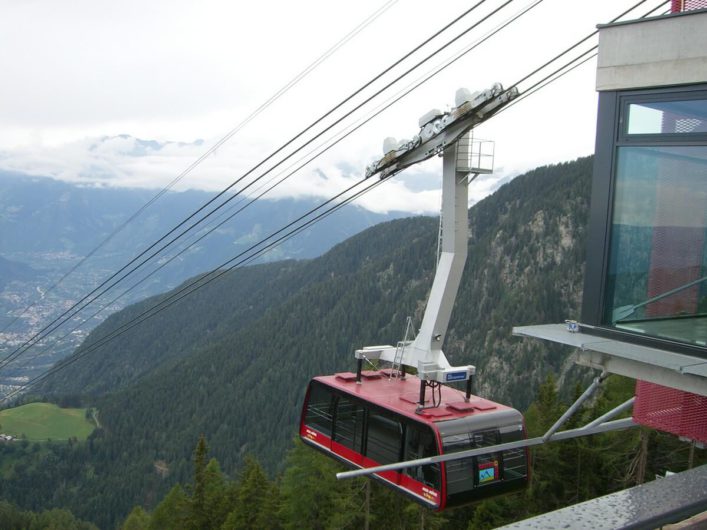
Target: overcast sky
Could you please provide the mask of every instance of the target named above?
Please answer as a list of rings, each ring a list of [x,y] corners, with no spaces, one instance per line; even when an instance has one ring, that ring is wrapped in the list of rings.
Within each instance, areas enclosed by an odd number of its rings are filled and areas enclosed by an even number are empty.
[[[383,12],[294,87],[241,130],[176,188],[222,189],[372,77],[471,6],[473,2],[400,0],[227,2],[223,1],[103,1],[0,0],[0,168],[91,184],[161,188],[169,182],[282,87],[378,9]],[[417,119],[431,108],[446,109],[453,105],[456,88],[485,89],[497,80],[507,86],[633,4],[636,0],[545,0],[537,7],[337,145],[279,188],[280,196],[329,196],[362,176],[366,165],[382,155],[382,141],[386,136],[410,137],[417,132]],[[479,127],[475,135],[496,141],[495,176],[475,183],[469,193],[475,201],[496,187],[498,181],[543,164],[570,160],[593,152],[596,113],[595,60]],[[383,185],[363,200],[366,207],[376,210],[394,209],[427,213],[438,210],[441,162],[437,158]],[[533,2],[516,0],[386,93],[391,96]],[[503,2],[490,0],[395,71],[398,75]],[[634,12],[635,19],[659,3],[653,0]],[[366,113],[359,113],[331,130],[335,133]],[[136,143],[136,139],[159,141],[164,147]]]

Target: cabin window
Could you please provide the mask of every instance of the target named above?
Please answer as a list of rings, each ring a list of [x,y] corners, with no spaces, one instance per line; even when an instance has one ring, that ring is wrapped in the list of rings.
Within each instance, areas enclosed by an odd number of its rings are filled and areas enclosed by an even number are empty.
[[[503,476],[504,480],[525,479],[528,473],[527,465],[526,448],[518,448],[503,451]],[[523,429],[519,426],[513,426],[500,429],[500,443],[507,443],[524,440],[525,436]]]
[[[334,397],[332,393],[322,385],[313,382],[310,388],[309,402],[305,418],[306,425],[315,429],[326,436],[331,437],[332,433],[332,421],[333,415]]]
[[[501,458],[500,453],[491,453],[491,454],[451,461],[446,463],[447,479],[447,494],[451,495],[496,482],[501,479]],[[453,453],[498,444],[500,440],[498,429],[488,431],[448,435],[443,438],[444,453]]]
[[[401,422],[395,419],[390,415],[374,410],[370,410],[368,417],[368,431],[366,456],[371,459],[380,464],[387,464],[401,461],[402,437],[403,428]]]
[[[411,424],[407,424],[405,428],[405,450],[404,461],[435,456],[438,454],[434,434],[429,428]],[[429,464],[431,465],[418,466],[402,470],[405,474],[420,482],[439,490],[440,488],[440,471],[439,464]]]
[[[336,416],[333,440],[359,453],[362,451],[363,430],[364,416],[364,409],[362,405],[356,401],[345,396],[339,396],[336,408]]]

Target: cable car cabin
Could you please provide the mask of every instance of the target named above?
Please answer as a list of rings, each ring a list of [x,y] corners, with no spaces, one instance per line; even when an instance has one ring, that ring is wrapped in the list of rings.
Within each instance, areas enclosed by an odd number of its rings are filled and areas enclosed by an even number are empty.
[[[439,407],[423,409],[417,414],[420,380],[413,376],[390,379],[384,370],[364,372],[362,384],[356,384],[356,374],[348,373],[317,377],[310,382],[303,408],[300,426],[300,437],[307,444],[355,468],[365,468],[526,439],[523,417],[517,410],[474,396],[467,403],[463,392],[443,385],[433,394]],[[438,511],[521,489],[528,484],[528,455],[526,447],[438,464],[433,464],[373,474],[376,479],[408,496],[424,506]]]

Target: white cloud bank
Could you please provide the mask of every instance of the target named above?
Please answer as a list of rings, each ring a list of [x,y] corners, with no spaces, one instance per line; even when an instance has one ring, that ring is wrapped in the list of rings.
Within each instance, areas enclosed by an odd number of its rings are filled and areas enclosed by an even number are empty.
[[[385,0],[246,3],[209,0],[198,2],[78,0],[70,3],[36,0],[5,4],[0,22],[0,69],[4,73],[0,91],[0,168],[90,185],[161,188],[174,179],[219,138],[382,4]],[[451,104],[458,86],[482,90],[498,80],[508,85],[631,5],[632,0],[603,0],[580,2],[547,1],[382,114],[278,188],[277,195],[329,197],[362,175],[364,166],[380,155],[380,144],[385,136],[409,137],[416,132],[417,118],[431,108]],[[469,6],[465,0],[449,0],[430,7],[429,1],[400,1],[244,129],[179,184],[177,188],[220,189],[250,169],[306,126]],[[477,201],[510,176],[539,165],[569,160],[593,151],[596,108],[593,66],[591,62],[479,128],[479,135],[496,141],[496,166],[505,168],[471,186],[471,202]],[[400,209],[412,212],[436,212],[439,207],[439,167],[435,160],[392,179],[361,200],[364,206],[377,211]],[[451,56],[527,4],[526,0],[461,39],[442,55]],[[454,35],[500,3],[491,2],[449,34]],[[134,138],[155,138],[160,143],[140,142]],[[426,48],[420,58],[436,48],[440,42]],[[268,164],[248,177],[256,177]]]
[[[38,176],[46,176],[80,185],[95,186],[159,189],[168,185],[208,149],[204,141],[188,143],[147,141],[123,135],[122,136],[87,139],[54,146],[29,146],[8,152],[0,152],[0,169]],[[247,193],[254,196],[279,181],[283,181],[266,195],[271,198],[294,197],[330,198],[363,179],[363,169],[344,163],[328,163],[325,159],[324,164],[316,162],[299,171],[292,173],[298,166],[287,163],[269,172],[270,166],[266,165],[242,179],[234,189],[238,189],[248,186]],[[402,211],[414,213],[430,213],[436,211],[439,202],[438,179],[428,173],[414,171],[410,173],[419,181],[409,188],[404,178],[392,179],[363,196],[357,203],[375,212]],[[224,146],[205,162],[187,175],[174,186],[174,190],[197,189],[218,192],[245,174],[259,162],[249,157],[240,156],[233,151],[252,152],[249,148]],[[427,181],[426,189],[421,189],[420,181]]]

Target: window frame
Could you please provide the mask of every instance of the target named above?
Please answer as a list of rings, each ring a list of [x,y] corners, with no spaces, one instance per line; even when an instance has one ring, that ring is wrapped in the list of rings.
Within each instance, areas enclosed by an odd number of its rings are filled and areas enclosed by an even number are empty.
[[[637,333],[618,328],[605,321],[607,301],[605,295],[611,245],[611,226],[613,220],[618,151],[620,147],[707,146],[707,133],[627,134],[628,109],[631,104],[650,102],[707,99],[707,83],[693,85],[652,89],[600,92],[598,110],[594,165],[586,258],[585,275],[580,323],[586,325],[581,329],[589,333],[634,343],[707,358],[707,348],[695,344]]]
[[[630,105],[645,103],[684,101],[694,101],[703,100],[707,102],[707,90],[681,91],[671,90],[667,92],[655,91],[648,93],[635,94],[629,93],[619,95],[620,101],[617,147],[624,145],[639,145],[651,146],[671,144],[686,145],[704,145],[707,140],[707,132],[689,133],[629,133],[628,129],[630,114]]]
[[[311,399],[316,387],[329,395],[332,410],[330,430],[329,434],[323,433],[333,441],[346,447],[366,458],[370,459],[368,446],[370,438],[370,419],[371,413],[384,417],[397,423],[401,429],[397,456],[395,462],[403,461],[407,453],[408,445],[408,433],[414,430],[429,437],[434,447],[432,456],[440,454],[440,448],[438,443],[435,429],[426,423],[414,420],[406,416],[329,386],[314,379],[310,384],[309,398],[307,409],[304,414],[304,424],[312,427],[319,431],[317,427],[307,423],[306,418],[310,417]],[[361,409],[361,426],[358,432],[361,436],[358,447],[351,447],[339,438],[338,427],[339,406],[342,399],[346,399]],[[417,468],[429,467],[434,469],[434,484],[423,482],[441,492],[442,482],[441,464],[426,464]],[[418,480],[413,473],[406,470],[398,471],[412,479]],[[378,462],[383,464],[388,462]]]

